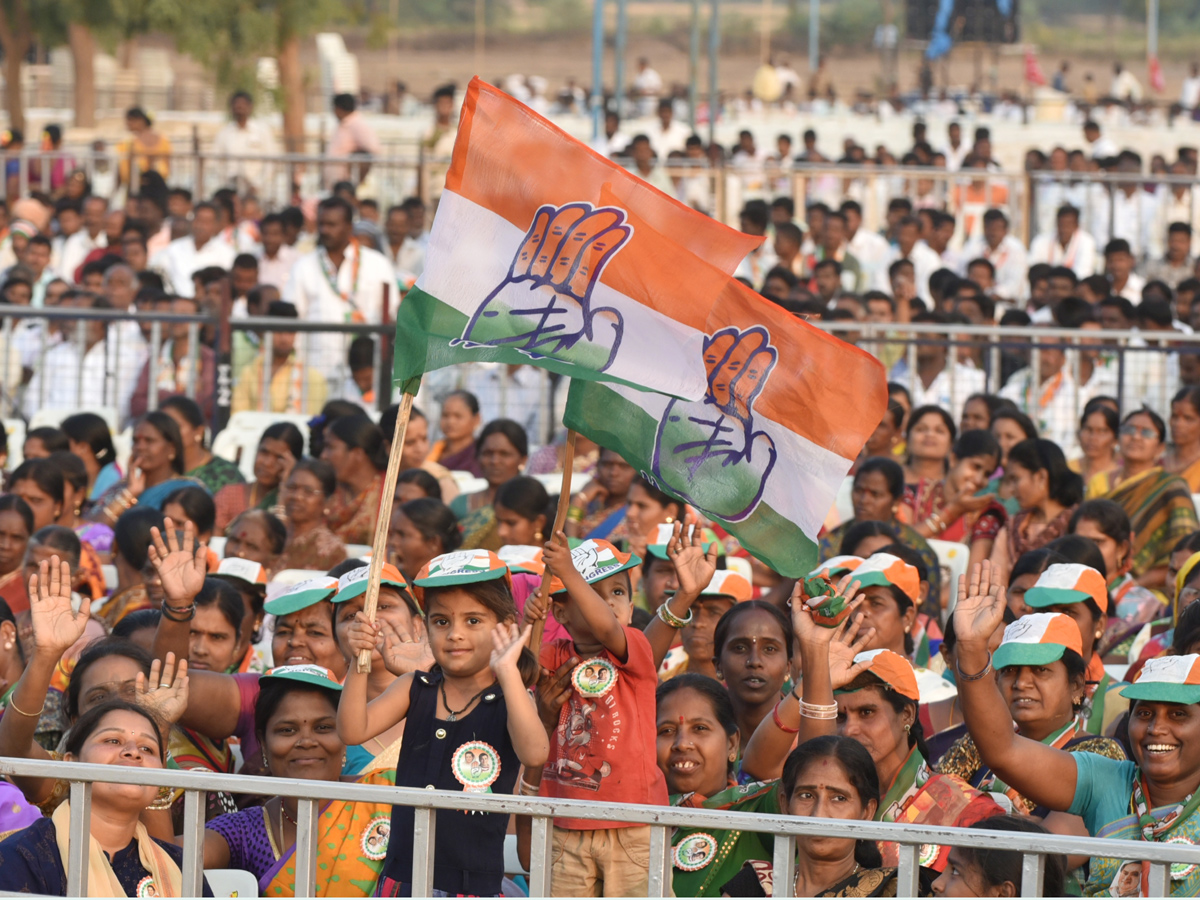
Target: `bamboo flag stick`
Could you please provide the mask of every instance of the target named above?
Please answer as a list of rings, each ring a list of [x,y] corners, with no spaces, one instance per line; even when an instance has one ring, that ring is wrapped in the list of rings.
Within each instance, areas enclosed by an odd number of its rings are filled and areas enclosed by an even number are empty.
[[[380,586],[381,572],[386,556],[386,545],[396,484],[398,476],[404,441],[415,398],[413,393],[403,393],[399,407],[381,497],[369,568],[367,589],[364,610],[368,619],[373,623],[375,619]],[[371,669],[371,654],[369,650],[362,650],[357,658],[357,672],[369,673]]]
[[[568,429],[563,461],[563,472],[559,499],[550,539],[554,541],[558,532],[564,528],[570,500],[574,458],[577,433]],[[530,636],[528,645],[535,655],[539,655],[545,624],[545,617],[534,623]],[[552,575],[548,567],[544,571],[537,596],[538,604],[545,604],[548,616],[549,611],[548,591]]]

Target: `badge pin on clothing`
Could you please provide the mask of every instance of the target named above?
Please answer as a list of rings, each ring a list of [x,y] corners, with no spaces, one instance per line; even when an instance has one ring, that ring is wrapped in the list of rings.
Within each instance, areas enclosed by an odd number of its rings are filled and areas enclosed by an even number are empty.
[[[490,786],[499,776],[501,767],[499,755],[493,747],[482,741],[473,741],[461,745],[454,753],[452,759],[452,769],[454,776],[464,787],[464,792],[491,793]]]
[[[685,837],[673,848],[673,862],[675,867],[681,870],[690,872],[700,870],[710,863],[716,854],[718,846],[716,839],[710,834],[702,832],[696,832]]]
[[[581,663],[575,668],[572,674],[572,683],[574,687],[581,695],[592,698],[601,698],[610,692],[616,684],[618,676],[616,668],[610,661],[600,658],[592,658]]]
[[[390,834],[391,818],[390,814],[382,813],[373,817],[367,827],[362,834],[360,843],[364,856],[373,861],[383,860],[386,856]]]

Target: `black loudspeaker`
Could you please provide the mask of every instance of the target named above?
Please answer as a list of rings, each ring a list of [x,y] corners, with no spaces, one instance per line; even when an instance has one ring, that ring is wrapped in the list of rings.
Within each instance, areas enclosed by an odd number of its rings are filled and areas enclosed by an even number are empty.
[[[1008,13],[1001,11],[999,0],[954,0],[954,7],[949,26],[949,33],[955,42],[1016,43],[1019,39],[1019,12],[1020,0],[1010,0],[1004,5]],[[942,0],[907,0],[906,13],[906,38],[925,42],[931,38]]]

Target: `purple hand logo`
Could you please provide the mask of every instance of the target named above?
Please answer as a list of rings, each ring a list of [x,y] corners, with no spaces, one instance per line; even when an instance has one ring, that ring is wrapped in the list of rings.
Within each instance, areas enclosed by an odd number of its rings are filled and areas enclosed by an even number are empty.
[[[557,207],[546,204],[538,209],[506,276],[475,312],[455,345],[511,347],[533,358],[555,358],[604,372],[612,363],[620,346],[624,323],[620,312],[608,307],[592,308],[591,295],[605,266],[633,235],[623,210],[578,202]]]
[[[750,516],[761,500],[778,453],[769,434],[754,431],[753,406],[779,358],[766,329],[758,326],[749,329],[725,328],[705,340],[704,360],[708,375],[708,388],[704,399],[692,402],[675,399],[668,404],[657,430],[652,466],[653,476],[663,488],[704,511],[726,521],[737,522]]]

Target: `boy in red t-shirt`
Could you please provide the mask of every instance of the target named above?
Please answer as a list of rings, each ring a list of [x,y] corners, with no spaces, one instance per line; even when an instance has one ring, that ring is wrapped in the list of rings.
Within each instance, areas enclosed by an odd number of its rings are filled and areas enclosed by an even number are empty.
[[[668,805],[665,780],[656,762],[655,693],[658,675],[650,644],[643,633],[629,626],[633,606],[629,569],[640,564],[638,556],[623,554],[605,540],[587,540],[571,551],[562,533],[546,544],[542,558],[566,588],[552,597],[554,617],[571,636],[543,646],[541,664],[552,673],[573,657],[581,660],[571,675],[572,690],[561,711],[551,737],[550,755],[541,777],[539,796],[660,805]],[[554,824],[552,889],[555,896],[644,896],[648,890],[649,826],[590,820],[556,819]]]

